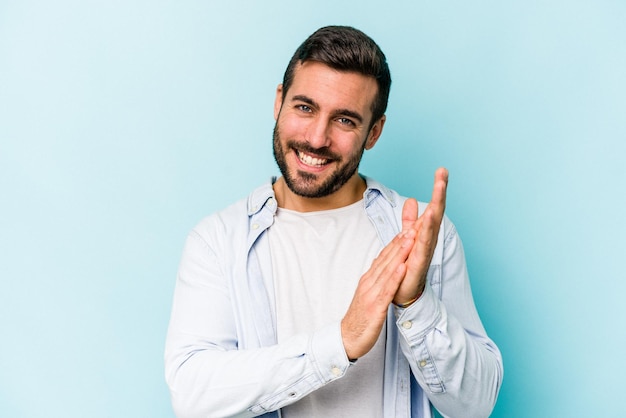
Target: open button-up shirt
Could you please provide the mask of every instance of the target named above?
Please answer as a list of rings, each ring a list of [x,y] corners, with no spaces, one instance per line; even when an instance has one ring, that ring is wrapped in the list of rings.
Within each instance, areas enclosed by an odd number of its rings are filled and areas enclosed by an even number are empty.
[[[277,345],[274,293],[270,252],[266,231],[272,226],[277,207],[271,181],[249,194],[248,198],[204,219],[192,230],[187,239],[178,273],[165,354],[166,379],[170,389],[174,409],[178,417],[224,417],[279,416],[281,407],[296,401],[322,386],[343,376],[350,366],[342,341],[339,322],[295,336],[283,343]],[[503,373],[502,360],[498,348],[487,336],[473,302],[462,245],[453,224],[444,216],[427,278],[427,285],[421,297],[406,310],[390,305],[387,322],[383,404],[385,417],[432,417],[431,403],[444,417],[487,417],[495,404]],[[365,178],[364,207],[384,246],[400,231],[403,197],[370,178]]]

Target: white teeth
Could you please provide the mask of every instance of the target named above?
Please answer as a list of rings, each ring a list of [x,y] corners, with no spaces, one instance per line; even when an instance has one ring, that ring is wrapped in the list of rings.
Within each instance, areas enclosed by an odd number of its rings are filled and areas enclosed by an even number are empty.
[[[301,161],[305,164],[311,166],[321,166],[327,163],[327,160],[325,159],[316,158],[299,152],[297,154],[300,160]]]

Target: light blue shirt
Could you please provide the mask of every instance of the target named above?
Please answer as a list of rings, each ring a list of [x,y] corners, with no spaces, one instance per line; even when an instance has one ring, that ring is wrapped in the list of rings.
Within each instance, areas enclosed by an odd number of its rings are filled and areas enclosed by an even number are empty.
[[[297,336],[277,345],[274,292],[270,251],[266,231],[273,223],[277,205],[271,183],[267,183],[253,192],[248,198],[204,219],[189,234],[184,250],[177,279],[165,354],[166,379],[170,389],[174,411],[179,418],[204,417],[251,417],[265,414],[278,417],[280,408],[298,400],[320,387],[343,376],[351,366],[343,346],[339,322]],[[444,216],[427,278],[428,284],[420,299],[404,310],[390,305],[387,322],[383,404],[385,417],[432,417],[431,404],[445,417],[488,417],[495,404],[503,376],[502,358],[496,345],[487,336],[473,302],[462,245],[453,224]],[[367,188],[364,194],[364,207],[384,246],[400,231],[402,206],[405,199],[376,181],[366,177]]]

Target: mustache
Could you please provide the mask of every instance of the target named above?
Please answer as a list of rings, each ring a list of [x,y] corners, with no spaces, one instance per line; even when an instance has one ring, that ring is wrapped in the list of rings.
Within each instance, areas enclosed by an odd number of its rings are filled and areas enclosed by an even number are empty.
[[[299,142],[294,140],[290,140],[286,142],[286,146],[295,150],[313,154],[319,157],[331,160],[341,160],[341,156],[334,153],[327,147],[316,148],[305,142]]]

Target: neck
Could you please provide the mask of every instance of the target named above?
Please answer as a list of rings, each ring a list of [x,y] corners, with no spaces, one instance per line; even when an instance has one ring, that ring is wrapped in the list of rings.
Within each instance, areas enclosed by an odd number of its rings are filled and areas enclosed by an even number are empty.
[[[300,196],[292,192],[287,185],[282,176],[274,183],[273,187],[279,207],[300,212],[309,212],[336,209],[347,206],[361,200],[366,189],[366,185],[365,180],[356,173],[353,177],[337,191],[327,196],[316,198],[311,198]]]

